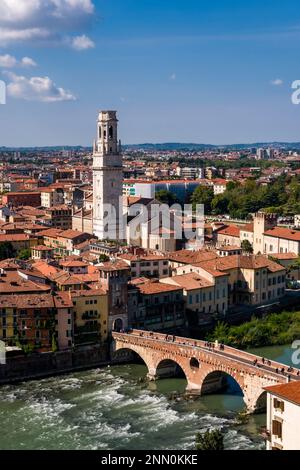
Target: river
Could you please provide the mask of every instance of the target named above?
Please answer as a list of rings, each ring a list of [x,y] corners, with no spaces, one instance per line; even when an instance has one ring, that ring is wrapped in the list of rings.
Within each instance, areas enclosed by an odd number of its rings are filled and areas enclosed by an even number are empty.
[[[92,449],[105,450],[128,449],[160,450],[165,449],[194,449],[195,432],[212,428],[222,428],[225,434],[224,444],[226,449],[265,449],[265,444],[259,433],[259,429],[265,422],[265,415],[251,416],[247,424],[241,425],[236,424],[236,413],[244,407],[242,397],[233,392],[202,397],[196,400],[187,400],[182,397],[175,399],[171,394],[183,392],[186,384],[185,380],[180,378],[165,379],[155,382],[141,381],[140,377],[144,377],[147,371],[145,365],[129,364],[109,367],[12,385],[0,387],[0,420],[1,424],[0,449],[69,449]],[[257,349],[250,352],[291,365],[292,350],[288,346]]]

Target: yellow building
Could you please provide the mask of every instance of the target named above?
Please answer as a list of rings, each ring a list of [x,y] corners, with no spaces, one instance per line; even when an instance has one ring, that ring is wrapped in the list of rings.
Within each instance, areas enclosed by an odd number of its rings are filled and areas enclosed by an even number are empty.
[[[71,294],[73,303],[74,315],[74,339],[75,345],[82,344],[103,343],[107,340],[108,334],[108,294],[105,290],[99,289],[90,290],[72,291]]]
[[[14,345],[15,330],[17,330],[17,317],[16,308],[5,305],[5,309],[0,305],[0,340],[4,341],[8,345]]]

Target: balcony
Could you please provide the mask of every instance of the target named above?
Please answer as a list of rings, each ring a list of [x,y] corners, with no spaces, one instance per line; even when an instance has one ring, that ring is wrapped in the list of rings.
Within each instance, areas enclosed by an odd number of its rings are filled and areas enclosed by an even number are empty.
[[[93,325],[88,323],[83,326],[77,326],[74,331],[75,335],[85,334],[96,333],[100,333],[100,326],[98,325]]]
[[[89,320],[100,319],[100,315],[98,314],[92,314],[86,313],[82,315],[82,320]]]

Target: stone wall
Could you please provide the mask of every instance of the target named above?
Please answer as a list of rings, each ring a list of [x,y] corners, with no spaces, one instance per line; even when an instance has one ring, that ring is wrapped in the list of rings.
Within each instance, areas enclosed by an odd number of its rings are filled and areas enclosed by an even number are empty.
[[[11,383],[30,379],[41,378],[53,375],[91,368],[109,364],[109,349],[107,345],[81,347],[75,351],[65,351],[53,353],[33,354],[26,356],[19,356],[11,358],[7,358],[6,365],[0,365],[0,384]]]

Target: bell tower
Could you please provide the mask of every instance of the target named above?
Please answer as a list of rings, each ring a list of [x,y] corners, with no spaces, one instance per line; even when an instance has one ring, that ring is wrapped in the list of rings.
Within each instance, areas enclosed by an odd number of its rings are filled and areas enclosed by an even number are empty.
[[[100,240],[107,239],[115,240],[120,238],[120,218],[122,214],[122,184],[123,176],[121,146],[118,140],[118,120],[116,115],[116,111],[100,111],[97,123],[97,138],[94,143],[93,160],[93,232]]]

